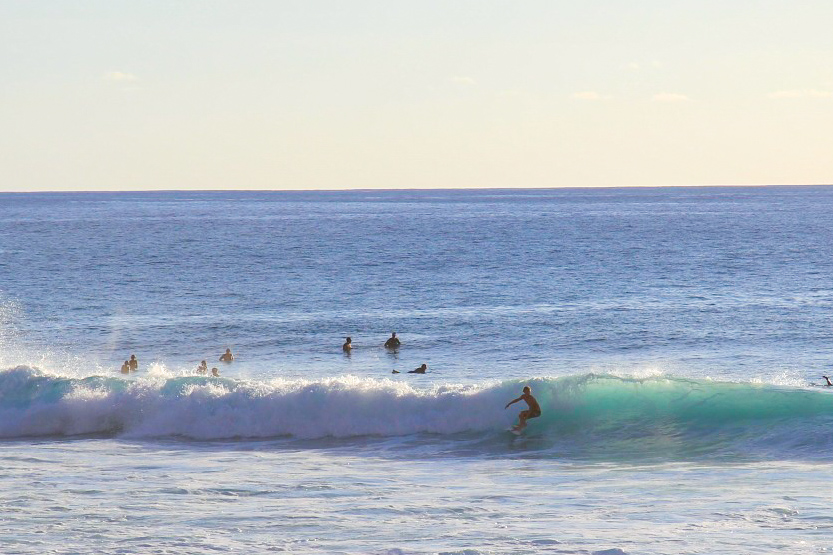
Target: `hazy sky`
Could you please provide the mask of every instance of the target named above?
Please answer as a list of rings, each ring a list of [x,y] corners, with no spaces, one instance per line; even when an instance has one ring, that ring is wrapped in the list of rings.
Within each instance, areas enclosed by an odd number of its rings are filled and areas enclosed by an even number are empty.
[[[833,183],[833,0],[608,0],[230,1],[0,0],[0,190],[289,189],[619,186]]]

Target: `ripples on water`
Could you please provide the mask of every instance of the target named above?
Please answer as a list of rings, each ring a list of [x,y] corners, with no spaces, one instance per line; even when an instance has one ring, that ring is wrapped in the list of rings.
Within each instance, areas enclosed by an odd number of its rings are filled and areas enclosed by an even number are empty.
[[[833,301],[833,191],[830,187],[601,190],[259,193],[0,194],[0,477],[0,543],[6,553],[82,552],[513,553],[818,553],[831,548],[833,489],[826,478],[833,444],[828,391],[807,386],[829,369],[829,316]],[[524,383],[532,383],[546,414],[519,439],[503,431],[518,411],[502,409]],[[239,357],[216,379],[192,375],[199,360],[214,361],[228,345]],[[114,372],[130,352],[139,355],[141,372],[125,381]],[[404,346],[394,354],[380,347],[391,331],[398,331]],[[426,376],[391,375],[426,362]],[[349,357],[339,347],[348,334],[357,347]]]
[[[805,382],[827,367],[825,323],[833,302],[832,188],[780,188],[411,192],[2,194],[0,288],[6,318],[31,347],[27,362],[48,350],[62,356],[81,356],[88,364],[117,369],[128,353],[178,369],[188,368],[231,345],[238,354],[240,372],[282,375],[384,374],[428,363],[436,373],[458,380],[653,368],[684,375],[769,379],[775,373],[789,373]],[[406,347],[396,357],[379,348],[391,331],[398,331]],[[357,347],[351,358],[341,356],[339,345],[349,334]]]

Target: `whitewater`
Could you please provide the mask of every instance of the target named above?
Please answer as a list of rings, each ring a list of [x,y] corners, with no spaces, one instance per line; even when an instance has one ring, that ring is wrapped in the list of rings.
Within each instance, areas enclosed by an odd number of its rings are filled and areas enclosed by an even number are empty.
[[[833,456],[833,392],[821,377],[832,372],[833,187],[741,188],[550,190],[0,194],[0,551],[4,553],[575,553],[599,555],[701,553],[824,553],[833,551],[833,486],[828,478]],[[524,403],[504,408],[528,384],[544,411],[518,438],[508,432]],[[133,353],[140,370],[124,376],[118,368]],[[219,378],[195,372],[201,360],[219,368]],[[397,351],[381,346],[394,330],[403,342]],[[231,365],[217,361],[227,347],[236,353]],[[406,372],[427,363],[425,376]],[[340,350],[349,335],[355,349]]]
[[[371,379],[348,376],[315,381],[274,379],[267,382],[193,376],[172,378],[154,377],[131,379],[93,375],[84,379],[55,377],[25,366],[0,373],[0,438],[32,438],[40,436],[85,436],[193,440],[370,438],[397,438],[414,442],[417,435],[423,451],[435,440],[445,449],[447,441],[480,442],[485,454],[502,455],[506,429],[515,419],[515,411],[500,410],[504,401],[511,398],[526,384],[547,409],[528,434],[536,439],[535,455],[566,459],[605,458],[616,460],[658,458],[670,461],[722,457],[830,460],[833,449],[833,398],[830,392],[751,384],[725,383],[668,377],[632,378],[590,374],[557,378],[539,378],[477,386],[435,386],[425,390],[391,379]]]

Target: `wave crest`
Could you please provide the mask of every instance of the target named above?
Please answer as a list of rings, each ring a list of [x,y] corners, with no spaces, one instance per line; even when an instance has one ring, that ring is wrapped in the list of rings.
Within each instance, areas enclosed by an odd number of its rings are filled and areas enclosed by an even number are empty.
[[[136,379],[102,376],[75,378],[52,376],[29,366],[0,371],[0,437],[69,436],[94,434],[127,437],[179,437],[200,440],[291,437],[304,438],[375,436],[391,438],[422,434],[448,441],[462,434],[482,442],[486,450],[513,420],[523,404],[504,409],[505,403],[518,395],[523,384],[530,384],[543,409],[542,417],[533,421],[524,437],[540,449],[556,454],[630,453],[639,451],[678,457],[704,452],[777,452],[781,455],[830,455],[833,438],[833,396],[829,391],[744,383],[726,383],[661,376],[638,379],[593,374],[487,383],[474,386],[439,386],[422,390],[392,379],[372,379],[349,376],[313,381],[286,380],[250,381],[198,376],[173,377],[147,376]]]

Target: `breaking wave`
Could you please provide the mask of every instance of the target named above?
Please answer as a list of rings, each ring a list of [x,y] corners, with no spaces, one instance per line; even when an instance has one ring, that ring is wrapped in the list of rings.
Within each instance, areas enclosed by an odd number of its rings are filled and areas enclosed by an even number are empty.
[[[389,379],[371,379],[348,376],[314,381],[290,380],[253,381],[199,376],[129,378],[102,376],[75,378],[56,376],[31,367],[22,366],[0,372],[0,439],[97,435],[134,438],[166,437],[199,440],[278,438],[311,439],[373,436],[391,438],[421,435],[438,441],[473,440],[485,451],[505,446],[505,428],[513,422],[523,402],[504,410],[506,402],[518,396],[522,385],[530,384],[543,409],[542,417],[533,421],[523,437],[529,447],[556,456],[658,456],[671,459],[747,453],[772,457],[833,458],[833,393],[820,388],[791,388],[761,384],[716,382],[664,376],[637,379],[594,374],[485,383],[474,386],[438,386],[423,390]]]

